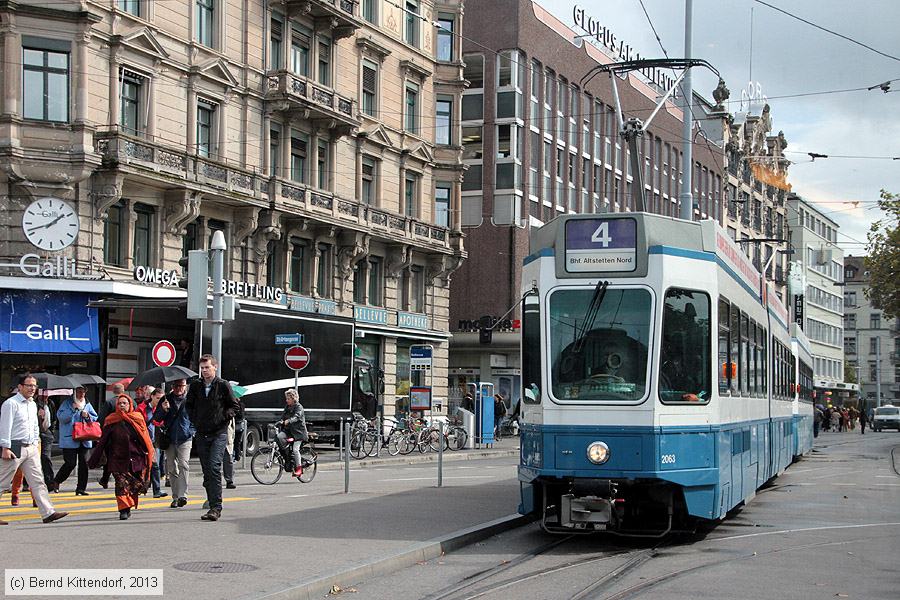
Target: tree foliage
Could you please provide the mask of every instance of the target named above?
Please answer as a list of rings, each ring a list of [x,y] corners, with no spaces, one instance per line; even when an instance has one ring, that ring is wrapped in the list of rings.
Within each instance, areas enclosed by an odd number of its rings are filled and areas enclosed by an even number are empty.
[[[865,262],[866,267],[870,275],[869,285],[865,292],[867,297],[875,308],[882,310],[885,318],[900,318],[900,224],[900,195],[882,189],[878,204],[885,217],[873,223],[868,234],[867,256]]]

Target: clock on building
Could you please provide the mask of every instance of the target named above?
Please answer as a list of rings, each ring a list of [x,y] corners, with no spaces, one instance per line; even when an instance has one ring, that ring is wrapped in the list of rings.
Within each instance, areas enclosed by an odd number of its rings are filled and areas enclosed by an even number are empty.
[[[39,249],[51,251],[59,251],[71,245],[77,238],[80,227],[79,217],[73,208],[66,202],[57,198],[48,197],[36,200],[27,207],[23,215],[22,224],[26,238]]]

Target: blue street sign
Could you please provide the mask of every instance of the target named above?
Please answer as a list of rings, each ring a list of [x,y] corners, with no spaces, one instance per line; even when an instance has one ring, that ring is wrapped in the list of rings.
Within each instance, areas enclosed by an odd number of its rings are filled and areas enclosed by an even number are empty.
[[[297,333],[288,333],[284,334],[275,334],[275,345],[302,345],[304,341],[304,337],[303,334]]]
[[[432,358],[432,346],[410,346],[410,355],[411,359],[428,359]]]

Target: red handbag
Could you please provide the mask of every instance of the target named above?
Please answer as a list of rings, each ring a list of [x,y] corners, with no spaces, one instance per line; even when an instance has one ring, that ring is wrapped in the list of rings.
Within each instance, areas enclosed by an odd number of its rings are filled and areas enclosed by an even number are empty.
[[[95,441],[101,438],[102,432],[100,424],[96,421],[90,419],[80,422],[73,423],[72,438],[75,441]]]

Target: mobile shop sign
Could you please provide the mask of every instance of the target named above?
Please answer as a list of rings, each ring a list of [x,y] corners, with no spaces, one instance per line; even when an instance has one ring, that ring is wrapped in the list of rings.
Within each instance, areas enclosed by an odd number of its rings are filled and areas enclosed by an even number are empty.
[[[640,60],[642,56],[637,52],[632,50],[631,46],[616,37],[614,33],[597,19],[585,13],[585,9],[575,5],[573,9],[574,25],[584,31],[591,36],[603,47],[607,49],[612,53],[612,57],[622,61]],[[648,81],[666,90],[674,84],[674,77],[659,68],[645,68],[638,70]]]
[[[100,353],[100,342],[97,309],[87,307],[91,299],[88,294],[27,291],[11,291],[0,296],[0,352],[73,354]]]
[[[636,252],[637,246],[636,223],[635,219],[574,219],[567,221],[565,233],[565,267],[567,272],[633,272],[636,268]]]

